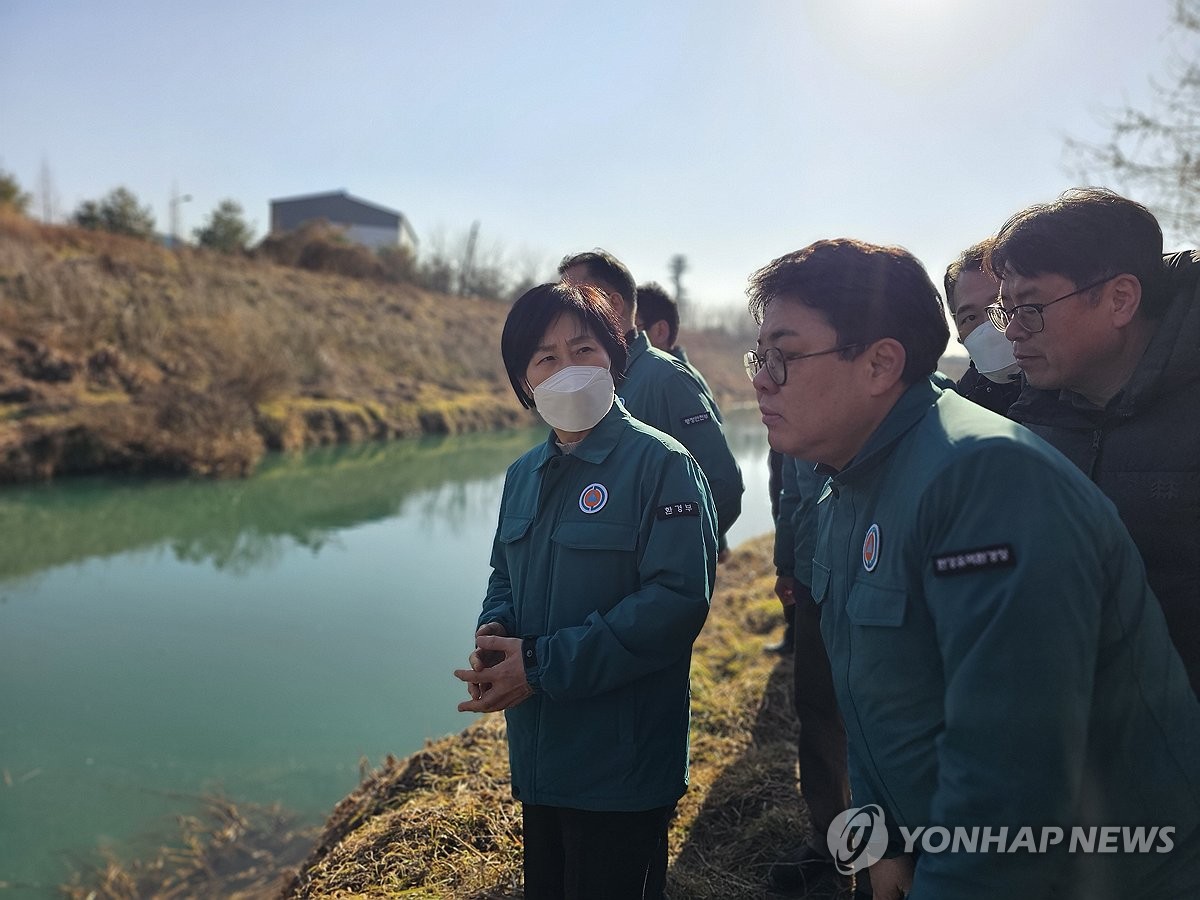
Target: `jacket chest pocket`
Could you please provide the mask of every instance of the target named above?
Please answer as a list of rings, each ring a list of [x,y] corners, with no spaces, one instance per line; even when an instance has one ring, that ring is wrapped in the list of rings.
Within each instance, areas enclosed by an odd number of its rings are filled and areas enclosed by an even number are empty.
[[[554,553],[552,588],[557,608],[566,615],[563,624],[574,624],[594,610],[604,613],[626,596],[639,589],[640,579],[637,557],[638,530],[636,526],[609,522],[562,522],[553,530],[551,537]]]
[[[505,515],[500,524],[498,536],[500,542],[506,544],[512,544],[524,538],[528,532],[532,522],[533,516]]]
[[[898,628],[904,624],[907,604],[907,594],[905,590],[885,587],[857,581],[852,586],[847,598],[846,611],[847,616],[852,623],[860,626]]]
[[[921,679],[928,676],[913,674],[913,659],[936,659],[936,647],[931,657],[924,656],[922,643],[910,629],[902,627],[913,614],[907,609],[909,601],[906,591],[858,581],[851,585],[846,602],[846,617],[849,623],[848,646],[853,648],[847,663],[847,678],[855,695],[863,704],[878,703],[885,707],[912,702],[906,696],[913,688],[913,678]]]
[[[552,541],[564,548],[583,551],[607,551],[632,552],[637,547],[638,531],[636,526],[610,522],[562,522],[553,531],[551,537]]]

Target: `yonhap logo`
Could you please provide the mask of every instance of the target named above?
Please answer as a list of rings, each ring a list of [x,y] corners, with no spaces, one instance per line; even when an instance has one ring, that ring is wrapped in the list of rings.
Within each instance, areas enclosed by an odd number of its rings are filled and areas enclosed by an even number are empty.
[[[847,875],[863,870],[881,859],[888,846],[888,836],[882,809],[878,805],[872,804],[859,808],[850,808],[835,817],[827,832],[827,842],[837,870]]]

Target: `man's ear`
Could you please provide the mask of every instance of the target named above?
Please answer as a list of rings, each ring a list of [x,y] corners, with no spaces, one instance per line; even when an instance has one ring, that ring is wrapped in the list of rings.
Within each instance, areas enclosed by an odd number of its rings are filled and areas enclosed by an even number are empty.
[[[882,338],[869,345],[858,360],[863,366],[868,379],[869,391],[872,396],[880,396],[888,392],[901,382],[906,362],[906,352],[902,344],[893,338]]]
[[[1119,274],[1109,282],[1106,293],[1106,302],[1111,312],[1114,327],[1121,328],[1127,326],[1133,319],[1139,309],[1142,296],[1142,287],[1139,280],[1130,273]]]
[[[670,331],[670,327],[666,320],[659,320],[649,325],[645,330],[652,346],[665,350],[669,350],[668,342]]]
[[[614,313],[620,322],[624,323],[626,320],[626,302],[619,292],[603,288],[602,290],[606,293],[609,302],[612,307]]]

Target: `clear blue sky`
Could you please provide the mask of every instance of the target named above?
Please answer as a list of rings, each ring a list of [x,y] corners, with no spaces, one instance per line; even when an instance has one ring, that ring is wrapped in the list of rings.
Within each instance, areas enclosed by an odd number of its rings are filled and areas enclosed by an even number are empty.
[[[269,222],[268,199],[341,188],[406,214],[424,243],[452,242],[479,219],[485,250],[500,242],[509,256],[541,261],[544,276],[566,252],[602,245],[627,261],[637,279],[666,281],[669,256],[683,252],[692,266],[684,282],[701,305],[741,303],[747,275],[776,256],[822,237],[848,236],[907,246],[937,278],[958,249],[990,234],[1013,210],[1054,196],[1080,180],[1063,150],[1064,137],[1102,138],[1104,110],[1148,97],[1150,75],[1162,72],[1169,45],[1169,0],[774,0],[590,3],[363,0],[356,2],[4,0],[0,3],[0,165],[36,195],[44,159],[62,215],[122,184],[151,206],[165,231],[172,185],[194,198],[182,207],[183,232],[189,236],[223,197],[238,200],[261,236]]]

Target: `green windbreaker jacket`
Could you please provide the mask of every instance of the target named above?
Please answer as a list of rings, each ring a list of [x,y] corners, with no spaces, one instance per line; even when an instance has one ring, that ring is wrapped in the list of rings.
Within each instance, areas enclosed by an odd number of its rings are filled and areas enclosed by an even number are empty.
[[[522,803],[607,811],[637,811],[669,805],[681,796],[687,784],[690,655],[692,645],[706,618],[716,568],[715,514],[703,472],[680,443],[634,419],[618,403],[569,456],[559,452],[553,437],[525,454],[508,469],[491,563],[493,570],[479,623],[499,621],[511,636],[536,638],[537,667],[526,672],[537,693],[506,713],[513,793]]]
[[[854,805],[878,804],[885,814],[893,853],[903,849],[900,827],[1033,828],[1075,826],[1170,827],[1172,852],[1067,854],[1068,840],[1043,852],[927,852],[919,856],[911,898],[1036,898],[1044,896],[1102,898],[1181,897],[1200,884],[1200,711],[1135,547],[1109,500],[1075,466],[1026,429],[923,380],[908,389],[850,465],[833,474],[820,499],[812,585],[848,737]]]

